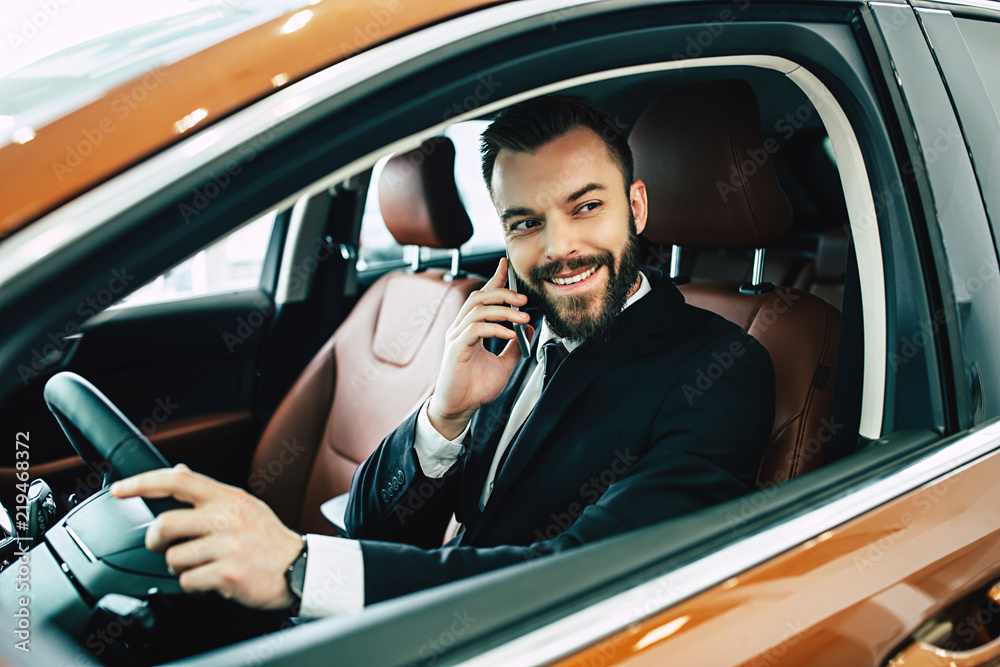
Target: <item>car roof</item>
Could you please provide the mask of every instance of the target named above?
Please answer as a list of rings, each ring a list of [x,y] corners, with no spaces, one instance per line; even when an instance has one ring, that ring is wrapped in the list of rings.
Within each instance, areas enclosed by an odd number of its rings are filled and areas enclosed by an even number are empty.
[[[45,58],[0,79],[0,173],[4,174],[0,204],[0,239],[61,204],[180,139],[273,92],[338,61],[404,33],[486,5],[497,4],[496,0],[443,0],[433,3],[326,0],[259,1],[227,11],[205,8],[103,37]]]
[[[93,40],[55,54],[0,79],[0,214],[0,240],[62,204],[181,139],[270,94],[328,66],[402,34],[506,0],[440,0],[434,3],[410,3],[397,0],[251,0],[203,8]],[[944,0],[952,6],[1000,5],[996,0]],[[577,3],[561,0],[559,7]]]

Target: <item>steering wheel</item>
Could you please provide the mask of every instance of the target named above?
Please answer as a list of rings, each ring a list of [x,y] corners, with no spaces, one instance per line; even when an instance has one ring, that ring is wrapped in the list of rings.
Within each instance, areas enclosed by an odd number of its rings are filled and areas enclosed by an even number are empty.
[[[155,447],[107,397],[83,377],[71,372],[60,372],[49,379],[44,388],[44,399],[70,442],[92,471],[99,475],[104,474],[108,483],[154,469],[170,467],[169,463]],[[170,509],[191,507],[170,498],[144,500],[154,516]]]
[[[133,629],[128,642],[118,642],[111,646],[124,652],[119,663],[105,655],[106,664],[135,664],[131,650],[157,661],[178,659],[287,626],[288,614],[247,609],[214,593],[189,595],[182,590],[176,576],[168,570],[164,556],[144,548],[145,531],[154,516],[169,509],[190,507],[171,498],[164,499],[114,498],[105,488],[81,502],[46,532],[43,540],[33,547],[32,566],[49,573],[38,577],[46,589],[38,598],[46,601],[35,611],[41,618],[62,619],[59,624],[83,642],[92,624],[105,628],[110,620]],[[170,465],[150,441],[92,384],[75,373],[61,372],[49,379],[44,388],[44,399],[73,446],[92,470],[112,481]],[[13,588],[17,567],[0,571],[0,582]],[[146,610],[134,617],[126,615],[139,608]]]

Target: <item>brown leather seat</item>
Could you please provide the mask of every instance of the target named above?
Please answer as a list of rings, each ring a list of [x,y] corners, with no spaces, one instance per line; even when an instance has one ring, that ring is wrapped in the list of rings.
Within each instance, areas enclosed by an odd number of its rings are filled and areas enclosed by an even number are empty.
[[[648,106],[632,129],[630,141],[635,158],[635,175],[646,183],[649,200],[649,217],[643,235],[653,244],[711,249],[721,248],[755,250],[762,261],[764,248],[781,239],[791,226],[792,209],[777,180],[769,157],[777,147],[764,141],[756,96],[749,84],[739,79],[694,84],[667,91]],[[733,280],[702,280],[679,286],[687,302],[717,313],[740,326],[763,344],[772,357],[776,379],[776,408],[770,443],[758,473],[758,486],[766,486],[815,469],[825,462],[827,445],[833,436],[831,420],[836,369],[840,314],[830,303],[801,290],[764,284],[760,270],[749,284]]]
[[[252,463],[251,490],[264,500],[288,526],[301,532],[335,534],[330,524],[320,513],[320,503],[348,491],[353,473],[387,435],[430,395],[442,361],[445,333],[468,296],[485,283],[477,277],[456,276],[440,269],[415,272],[411,269],[392,272],[379,279],[364,294],[348,317],[311,361],[278,408],[262,437]],[[424,143],[419,149],[389,159],[379,179],[379,205],[387,227],[398,243],[437,248],[457,248],[472,236],[472,225],[459,198],[454,179],[455,150],[450,140],[439,137]]]

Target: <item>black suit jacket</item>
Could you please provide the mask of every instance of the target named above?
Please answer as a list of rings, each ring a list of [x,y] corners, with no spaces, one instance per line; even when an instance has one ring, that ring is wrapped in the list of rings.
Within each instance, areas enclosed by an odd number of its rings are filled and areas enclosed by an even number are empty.
[[[477,506],[504,426],[529,364],[522,359],[501,396],[475,414],[465,454],[442,479],[424,476],[413,448],[417,413],[402,423],[355,473],[345,519],[349,535],[361,541],[364,563],[366,604],[584,544],[711,506],[751,491],[774,417],[774,377],[770,356],[758,342],[722,317],[686,304],[677,288],[655,269],[642,268],[653,284],[652,291],[620,314],[606,343],[580,345],[560,366],[513,444],[484,511]],[[442,537],[453,511],[466,528],[458,540],[441,547]]]

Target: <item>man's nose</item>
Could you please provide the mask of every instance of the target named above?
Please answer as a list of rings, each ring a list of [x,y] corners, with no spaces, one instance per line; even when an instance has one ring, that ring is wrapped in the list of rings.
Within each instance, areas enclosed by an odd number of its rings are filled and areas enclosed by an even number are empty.
[[[548,261],[556,261],[569,259],[579,253],[579,238],[571,222],[558,220],[552,220],[546,226],[546,244],[545,253]]]

